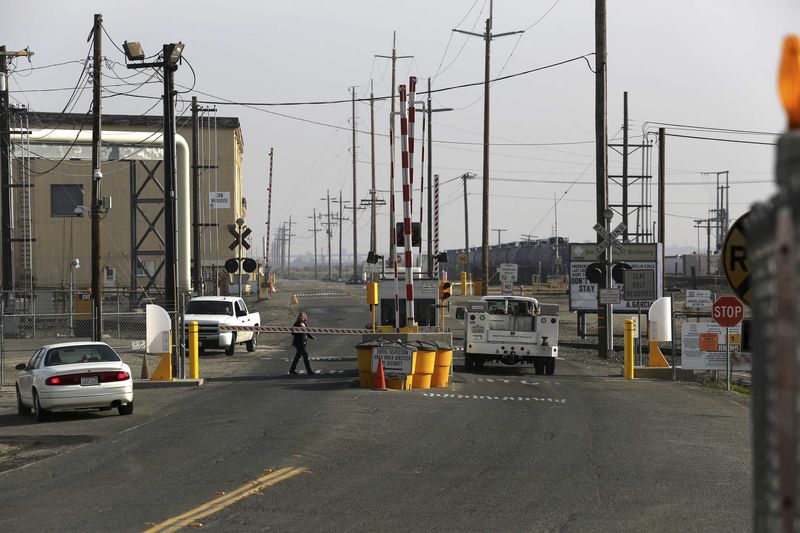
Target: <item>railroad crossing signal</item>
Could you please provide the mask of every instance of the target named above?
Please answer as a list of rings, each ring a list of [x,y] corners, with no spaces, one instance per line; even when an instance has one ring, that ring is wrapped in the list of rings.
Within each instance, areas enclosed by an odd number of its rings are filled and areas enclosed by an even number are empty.
[[[235,250],[239,246],[240,242],[242,247],[246,250],[249,250],[250,246],[246,239],[253,231],[248,227],[241,230],[241,237],[240,234],[240,230],[236,224],[228,224],[229,231],[234,238],[234,241],[229,246],[229,250]]]
[[[716,300],[712,306],[712,317],[719,326],[728,328],[736,326],[744,318],[744,309],[743,305],[739,299],[733,296],[722,296]]]
[[[593,228],[602,239],[601,243],[597,245],[597,254],[603,254],[609,246],[613,247],[614,251],[621,254],[624,250],[623,244],[616,240],[628,227],[623,223],[618,224],[614,230],[609,233],[603,226],[598,223],[593,226]]]

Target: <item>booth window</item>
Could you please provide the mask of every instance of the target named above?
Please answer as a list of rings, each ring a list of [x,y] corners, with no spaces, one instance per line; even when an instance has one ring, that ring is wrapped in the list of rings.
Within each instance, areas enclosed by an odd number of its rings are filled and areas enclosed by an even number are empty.
[[[78,216],[76,213],[76,208],[83,205],[83,199],[84,193],[82,185],[76,184],[51,184],[51,217],[73,217]]]

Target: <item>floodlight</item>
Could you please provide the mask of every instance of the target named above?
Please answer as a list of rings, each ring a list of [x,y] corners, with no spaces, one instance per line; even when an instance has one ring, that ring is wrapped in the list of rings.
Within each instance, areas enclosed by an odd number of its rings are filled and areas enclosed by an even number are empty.
[[[140,42],[133,41],[131,42],[125,41],[123,45],[123,49],[127,59],[130,61],[140,61],[145,59],[145,55],[141,46]]]
[[[180,60],[184,46],[180,41],[179,43],[173,43],[166,45],[164,61],[170,65],[175,65]]]

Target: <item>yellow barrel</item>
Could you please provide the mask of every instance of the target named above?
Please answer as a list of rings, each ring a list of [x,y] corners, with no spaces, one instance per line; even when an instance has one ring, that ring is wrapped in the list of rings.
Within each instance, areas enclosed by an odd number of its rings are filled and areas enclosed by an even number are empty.
[[[439,345],[436,351],[435,366],[432,376],[430,386],[434,388],[443,388],[448,386],[452,362],[453,354],[452,347],[447,345]]]
[[[374,375],[369,370],[365,371],[359,371],[360,383],[360,387],[365,388],[372,388],[374,385]]]
[[[420,341],[413,344],[416,346],[416,354],[413,378],[412,381],[414,389],[426,389],[430,388],[432,376],[435,368],[436,358],[436,345],[429,342]]]
[[[360,372],[366,371],[367,372],[371,372],[372,354],[372,348],[358,348],[357,351],[358,368]]]
[[[402,379],[387,379],[386,382],[387,388],[391,389],[400,390],[409,390],[413,388],[413,375],[408,375]]]

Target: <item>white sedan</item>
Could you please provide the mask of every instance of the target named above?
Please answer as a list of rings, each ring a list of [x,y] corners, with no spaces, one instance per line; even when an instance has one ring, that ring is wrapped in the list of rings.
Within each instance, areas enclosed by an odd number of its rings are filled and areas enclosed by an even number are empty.
[[[130,415],[133,411],[133,386],[131,370],[111,347],[101,342],[75,342],[41,346],[28,362],[15,366],[20,372],[16,380],[16,392],[19,415],[28,415],[34,410],[38,421],[47,420],[50,412],[56,410],[97,409],[110,409],[116,407],[120,415]]]

